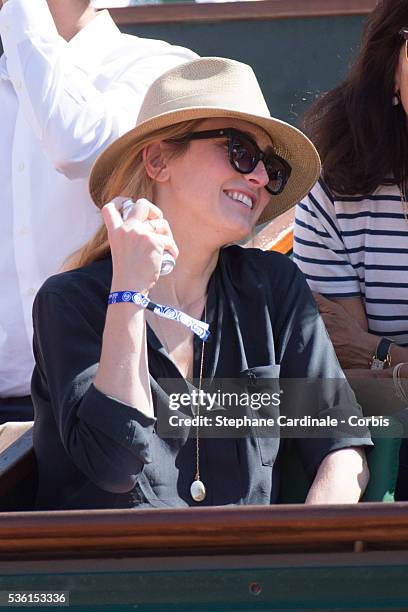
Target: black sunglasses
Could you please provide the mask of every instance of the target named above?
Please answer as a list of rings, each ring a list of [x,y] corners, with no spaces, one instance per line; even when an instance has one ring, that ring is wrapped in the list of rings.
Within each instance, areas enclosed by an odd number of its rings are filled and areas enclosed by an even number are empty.
[[[265,152],[261,151],[256,142],[248,135],[240,131],[233,128],[224,128],[224,129],[201,131],[189,133],[179,138],[169,139],[174,142],[184,142],[192,140],[219,138],[224,137],[228,139],[228,155],[231,166],[238,172],[242,174],[250,174],[261,160],[263,162],[269,179],[268,183],[265,187],[268,192],[273,195],[277,195],[282,192],[291,174],[291,167],[287,161],[272,152]]]

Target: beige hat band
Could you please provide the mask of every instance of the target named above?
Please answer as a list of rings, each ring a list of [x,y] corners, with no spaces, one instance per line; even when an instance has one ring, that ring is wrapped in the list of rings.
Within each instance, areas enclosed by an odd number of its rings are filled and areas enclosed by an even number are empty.
[[[242,92],[238,91],[230,92],[223,97],[223,103],[221,108],[219,94],[215,95],[208,93],[204,95],[200,93],[186,96],[180,96],[169,101],[157,104],[154,108],[148,105],[141,108],[137,121],[137,125],[155,116],[161,115],[169,112],[180,111],[191,108],[208,108],[215,109],[219,108],[223,111],[229,110],[232,112],[246,113],[250,115],[258,115],[266,118],[270,118],[270,114],[266,104],[260,104],[258,99],[252,100],[244,106],[240,100]]]

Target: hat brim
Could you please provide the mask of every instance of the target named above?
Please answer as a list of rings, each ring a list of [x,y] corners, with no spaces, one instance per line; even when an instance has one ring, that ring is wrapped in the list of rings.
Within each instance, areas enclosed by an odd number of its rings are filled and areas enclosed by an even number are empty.
[[[275,152],[286,160],[290,165],[292,169],[291,175],[282,193],[271,197],[261,216],[256,224],[261,224],[271,220],[291,208],[307,194],[318,179],[321,170],[319,155],[311,142],[301,131],[287,123],[276,118],[259,116],[227,109],[212,107],[192,107],[161,114],[140,124],[116,140],[98,157],[91,171],[89,182],[89,191],[94,202],[99,206],[103,203],[101,199],[106,184],[115,168],[125,160],[129,149],[133,145],[141,138],[164,127],[191,120],[214,118],[240,119],[261,127],[270,137],[273,143]]]

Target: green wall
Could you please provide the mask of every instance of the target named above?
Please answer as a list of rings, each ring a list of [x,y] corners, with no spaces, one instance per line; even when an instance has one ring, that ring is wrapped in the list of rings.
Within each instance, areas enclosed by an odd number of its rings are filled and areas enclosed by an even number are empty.
[[[144,559],[145,567],[140,569],[143,559],[126,560],[126,564],[134,563],[136,570],[104,570],[103,566],[120,565],[120,560],[114,561],[107,558],[94,561],[95,570],[81,570],[81,561],[74,561],[70,571],[60,569],[59,561],[38,562],[36,573],[15,570],[14,575],[0,575],[0,588],[2,592],[70,592],[70,607],[7,607],[0,605],[0,611],[75,612],[338,612],[349,610],[364,612],[406,611],[408,598],[406,551],[388,551],[377,554],[369,551],[362,554],[339,552],[293,554],[237,557],[213,556],[205,561],[207,568],[200,567],[200,558],[185,558],[184,569],[180,569],[181,560],[172,558]],[[261,589],[256,596],[250,587],[255,582]],[[161,569],[154,569],[155,562],[161,565]]]
[[[300,117],[308,105],[318,94],[331,88],[343,77],[350,62],[358,47],[364,18],[360,16],[338,17],[298,18],[256,21],[238,21],[198,24],[189,23],[179,24],[132,25],[122,27],[123,31],[145,37],[162,39],[191,48],[201,55],[216,55],[229,57],[251,64],[255,69],[267,99],[272,114],[297,125]]]
[[[272,114],[291,123],[296,124],[309,103],[320,93],[331,88],[343,77],[352,58],[358,48],[364,18],[360,16],[338,17],[299,18],[257,21],[242,21],[201,24],[172,24],[146,25],[123,27],[123,31],[145,37],[158,38],[189,47],[201,55],[214,55],[230,57],[250,64],[254,67],[268,102]]]

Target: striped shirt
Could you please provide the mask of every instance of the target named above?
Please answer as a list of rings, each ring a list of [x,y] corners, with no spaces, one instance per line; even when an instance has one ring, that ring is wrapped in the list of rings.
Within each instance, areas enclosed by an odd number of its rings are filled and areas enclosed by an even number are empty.
[[[369,331],[377,335],[388,337],[400,345],[408,346],[408,224],[398,186],[380,186],[371,196],[334,196],[321,179],[305,199],[297,205],[294,232],[294,259],[307,278],[310,288],[328,297],[361,297],[365,305]]]

